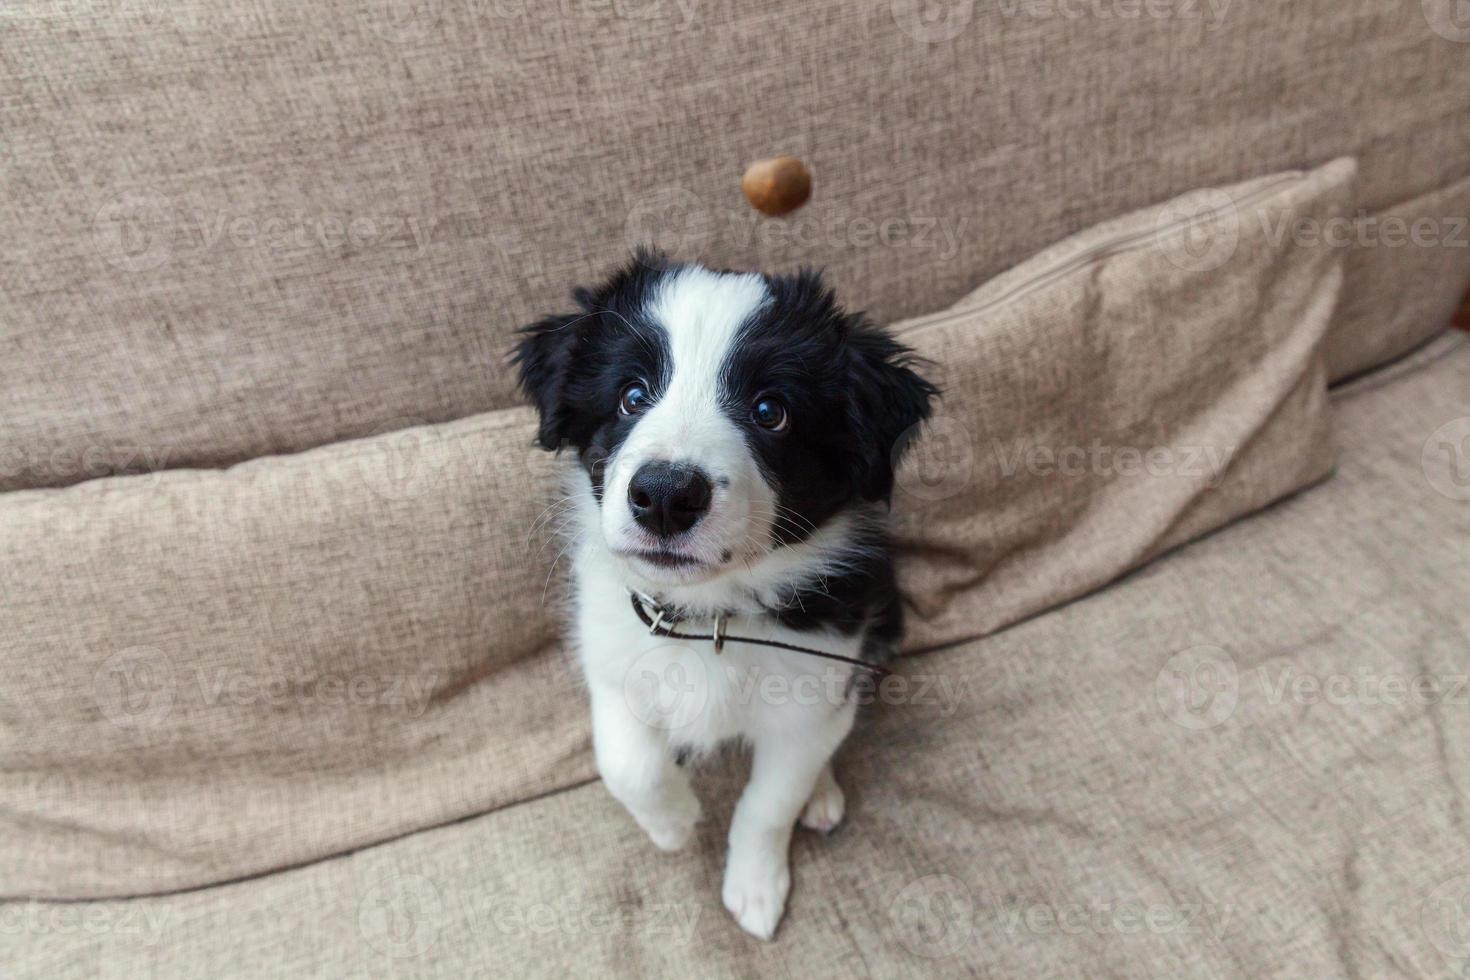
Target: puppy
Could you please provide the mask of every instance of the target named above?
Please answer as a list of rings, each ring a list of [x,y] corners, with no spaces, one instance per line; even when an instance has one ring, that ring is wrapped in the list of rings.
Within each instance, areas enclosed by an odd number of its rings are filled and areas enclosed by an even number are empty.
[[[884,527],[897,458],[912,432],[929,414],[937,389],[915,372],[912,353],[858,315],[843,312],[815,271],[788,277],[716,271],[643,253],[601,285],[572,293],[580,310],[528,326],[514,356],[521,385],[540,413],[539,446],[576,451],[569,490],[575,643],[589,686],[596,761],[606,787],[661,850],[677,850],[688,842],[702,811],[681,761],[732,740],[749,743],[753,768],[730,825],[722,901],[743,929],[765,940],[774,936],[790,887],[788,850],[795,823],[826,832],[840,823],[845,803],[829,762],[854,723],[856,684],[871,677],[860,665],[761,643],[766,640],[875,665],[894,655],[903,624]]]

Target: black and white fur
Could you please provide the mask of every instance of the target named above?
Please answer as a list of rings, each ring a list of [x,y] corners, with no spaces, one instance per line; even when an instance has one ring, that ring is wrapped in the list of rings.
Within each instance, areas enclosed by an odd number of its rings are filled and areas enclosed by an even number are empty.
[[[687,842],[702,810],[679,760],[729,741],[745,741],[753,749],[752,772],[732,818],[722,898],[743,929],[768,940],[782,916],[790,882],[787,851],[795,823],[829,831],[843,818],[844,800],[829,761],[854,722],[853,668],[793,652],[732,642],[718,655],[711,645],[653,636],[630,608],[629,589],[637,589],[677,612],[687,631],[707,632],[716,613],[726,614],[730,634],[779,640],[877,663],[893,655],[903,625],[884,529],[896,458],[911,431],[926,418],[936,389],[914,371],[912,353],[861,318],[843,311],[815,272],[786,277],[721,272],[644,253],[598,287],[574,291],[579,311],[528,326],[516,353],[521,384],[540,412],[539,444],[549,450],[574,449],[578,463],[569,473],[576,644],[590,691],[596,759],[605,784],[659,848],[675,851]]]

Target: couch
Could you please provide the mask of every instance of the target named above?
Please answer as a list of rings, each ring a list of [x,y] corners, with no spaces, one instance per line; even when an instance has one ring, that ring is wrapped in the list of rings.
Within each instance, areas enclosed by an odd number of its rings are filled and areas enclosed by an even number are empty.
[[[1462,786],[1470,741],[1470,342],[1451,322],[1470,282],[1470,29],[1454,3],[892,3],[446,0],[31,2],[0,9],[0,215],[0,667],[0,977],[622,975],[1450,976],[1470,964],[1470,859]],[[896,687],[873,699],[836,764],[850,813],[831,837],[798,834],[789,914],[770,945],[741,934],[718,905],[723,827],[743,772],[739,752],[695,777],[710,816],[689,852],[657,854],[594,779],[582,692],[560,631],[562,541],[546,522],[558,461],[537,451],[506,358],[512,335],[641,243],[728,268],[823,267],[844,301],[894,329],[933,362],[946,396],[901,473],[893,503],[911,625]],[[739,196],[743,167],[779,153],[800,157],[813,173],[813,200],[787,218],[762,217]]]

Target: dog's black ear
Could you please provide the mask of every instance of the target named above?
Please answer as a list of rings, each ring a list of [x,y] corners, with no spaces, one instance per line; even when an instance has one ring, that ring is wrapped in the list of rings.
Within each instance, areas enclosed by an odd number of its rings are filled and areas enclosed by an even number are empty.
[[[855,444],[855,486],[863,499],[888,501],[891,497],[895,467],[923,421],[931,416],[930,402],[940,391],[914,369],[921,361],[912,350],[866,322],[862,317],[851,317],[848,347],[850,357],[847,373],[849,399],[848,420]]]
[[[577,323],[587,314],[571,314],[560,316],[551,316],[521,329],[522,337],[513,356],[522,390],[537,408],[540,420],[536,442],[546,450],[558,450],[567,442],[570,419],[565,396],[566,382],[578,341]]]

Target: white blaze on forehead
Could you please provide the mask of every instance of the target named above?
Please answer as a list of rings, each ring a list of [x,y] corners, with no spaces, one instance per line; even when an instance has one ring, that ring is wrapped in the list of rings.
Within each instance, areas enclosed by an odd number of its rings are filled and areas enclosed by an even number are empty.
[[[742,325],[771,300],[770,294],[762,277],[754,274],[721,274],[695,266],[680,270],[658,285],[647,312],[667,333],[672,364],[667,390],[661,394],[661,399],[682,402],[702,396],[705,401],[716,395],[722,369]]]
[[[669,358],[666,377],[654,380],[654,403],[638,419],[608,470],[602,520],[605,539],[614,547],[649,547],[645,533],[636,527],[626,501],[629,480],[640,466],[656,460],[696,466],[716,485],[710,512],[692,529],[685,545],[690,553],[711,564],[727,564],[733,554],[745,560],[769,550],[769,522],[775,501],[739,426],[725,412],[722,374],[744,324],[772,300],[764,280],[756,274],[718,274],[702,268],[686,268],[676,271],[656,287],[643,312],[664,331]]]

